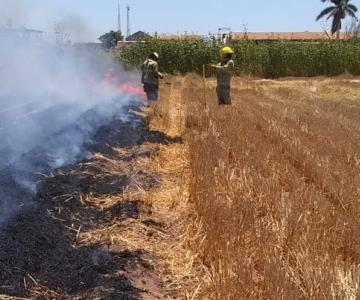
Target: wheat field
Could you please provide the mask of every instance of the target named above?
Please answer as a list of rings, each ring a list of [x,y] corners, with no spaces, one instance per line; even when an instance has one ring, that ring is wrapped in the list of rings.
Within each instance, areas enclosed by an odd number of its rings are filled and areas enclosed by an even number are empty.
[[[191,173],[190,198],[201,221],[204,234],[195,245],[208,271],[208,276],[202,292],[202,299],[360,299],[360,89],[360,80],[355,78],[261,80],[246,78],[236,78],[233,83],[233,105],[229,107],[217,107],[214,80],[208,78],[204,95],[202,78],[190,74],[185,81],[183,96],[185,107],[185,135],[188,146]]]

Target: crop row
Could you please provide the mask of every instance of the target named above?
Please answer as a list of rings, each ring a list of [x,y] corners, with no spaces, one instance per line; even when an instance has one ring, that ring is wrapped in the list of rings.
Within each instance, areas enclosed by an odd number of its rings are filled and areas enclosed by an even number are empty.
[[[242,41],[232,44],[235,51],[236,75],[250,75],[268,78],[274,78],[290,76],[300,76],[304,77],[317,76],[334,76],[347,73],[354,75],[360,75],[360,42],[338,42],[334,41],[318,42],[264,42]],[[173,74],[180,73],[201,72],[203,65],[218,61],[221,44],[205,41],[166,41],[155,40],[145,43],[134,44],[114,51],[115,57],[126,65],[132,67],[137,67],[144,61],[148,54],[154,51],[159,52],[161,56],[159,64],[162,71]]]

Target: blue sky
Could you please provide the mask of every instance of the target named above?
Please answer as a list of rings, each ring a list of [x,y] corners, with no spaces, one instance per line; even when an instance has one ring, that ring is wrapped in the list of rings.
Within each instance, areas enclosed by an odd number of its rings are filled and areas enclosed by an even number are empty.
[[[174,33],[187,31],[203,33],[216,32],[218,27],[231,27],[233,31],[244,31],[244,24],[248,31],[302,31],[309,30],[318,31],[322,29],[323,24],[315,22],[316,16],[325,5],[319,0],[275,0],[271,1],[265,0],[183,0],[179,1],[169,0],[121,0],[123,30],[125,26],[125,5],[129,4],[131,8],[131,26],[132,32],[139,30],[150,32],[169,32]],[[117,23],[117,0],[0,0],[0,25],[4,24],[11,15],[14,24],[25,24],[30,27],[51,32],[54,22],[59,21],[68,22],[75,27],[80,39],[93,40],[102,33],[112,29],[116,29]],[[354,0],[353,4],[360,4]]]

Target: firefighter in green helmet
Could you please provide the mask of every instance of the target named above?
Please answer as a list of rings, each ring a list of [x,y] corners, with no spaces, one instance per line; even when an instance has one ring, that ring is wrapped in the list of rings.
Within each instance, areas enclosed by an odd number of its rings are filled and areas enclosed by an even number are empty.
[[[158,62],[159,58],[159,54],[155,52],[152,52],[148,57],[146,61],[141,65],[142,77],[141,81],[142,83],[144,88],[144,92],[146,93],[148,101],[157,101],[159,96],[159,79],[163,79],[163,75],[159,72]]]
[[[217,70],[217,89],[218,101],[219,105],[231,105],[231,97],[230,93],[231,85],[231,81],[233,74],[235,65],[233,58],[234,52],[232,48],[228,47],[225,47],[220,50],[221,56],[221,62],[215,65],[209,65]]]

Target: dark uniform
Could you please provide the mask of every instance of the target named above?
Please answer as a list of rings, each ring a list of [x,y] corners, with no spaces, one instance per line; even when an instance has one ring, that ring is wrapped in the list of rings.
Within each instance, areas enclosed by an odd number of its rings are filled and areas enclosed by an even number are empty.
[[[163,77],[162,76],[159,72],[158,63],[154,60],[149,58],[143,63],[141,67],[142,73],[142,82],[144,89],[145,92],[149,101],[157,101],[158,99],[159,83],[159,79]]]

